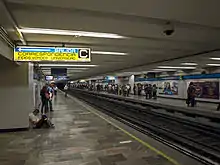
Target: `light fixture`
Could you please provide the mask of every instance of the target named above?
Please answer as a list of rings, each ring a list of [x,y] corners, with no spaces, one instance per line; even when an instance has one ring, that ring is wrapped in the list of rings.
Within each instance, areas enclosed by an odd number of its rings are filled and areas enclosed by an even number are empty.
[[[176,71],[176,69],[153,69],[153,71]]]
[[[72,64],[74,65],[68,64],[39,64],[40,67],[96,67],[99,65],[78,65]]]
[[[209,58],[212,60],[220,60],[220,58]]]
[[[83,70],[68,70],[67,73],[74,73],[83,72]]]
[[[187,67],[173,66],[158,66],[158,68],[165,69],[196,69],[196,67]]]
[[[89,68],[67,68],[67,70],[87,70]],[[41,68],[41,70],[51,70],[51,68],[45,67],[47,68],[42,67],[44,68]],[[53,68],[54,68],[54,67],[53,66]]]
[[[96,54],[109,55],[115,55],[124,56],[128,55],[128,53],[118,52],[112,52],[98,51],[91,51],[92,54]]]
[[[118,39],[127,38],[127,37],[119,35],[120,34],[107,33],[99,32],[95,32],[79,31],[64,30],[54,29],[49,29],[33,28],[22,28],[18,30],[23,33],[40,34],[56,35],[71,36],[78,36],[89,37],[106,38]]]
[[[220,64],[207,64],[205,65],[212,66],[220,66]]]
[[[196,66],[199,65],[197,63],[185,62],[186,63],[181,63],[181,65]]]

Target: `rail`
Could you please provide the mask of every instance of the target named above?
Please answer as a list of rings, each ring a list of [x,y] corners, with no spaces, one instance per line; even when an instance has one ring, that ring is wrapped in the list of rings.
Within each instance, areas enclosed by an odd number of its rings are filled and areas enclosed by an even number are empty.
[[[146,134],[151,136],[160,141],[171,146],[176,149],[206,164],[216,165],[220,163],[220,130],[206,125],[199,124],[195,122],[190,121],[186,119],[180,121],[178,118],[156,113],[148,110],[149,104],[144,104],[140,106],[139,102],[131,102],[126,99],[128,98],[122,98],[116,97],[112,95],[108,95],[100,93],[75,89],[70,92],[70,94],[83,100],[99,109],[101,111],[117,119]],[[155,105],[152,106],[155,107]]]

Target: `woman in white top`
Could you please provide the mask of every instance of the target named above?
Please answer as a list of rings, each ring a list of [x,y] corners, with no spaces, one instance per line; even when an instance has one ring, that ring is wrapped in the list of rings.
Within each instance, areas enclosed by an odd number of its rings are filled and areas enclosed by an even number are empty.
[[[67,97],[68,85],[66,84],[64,88],[65,93],[65,97]]]

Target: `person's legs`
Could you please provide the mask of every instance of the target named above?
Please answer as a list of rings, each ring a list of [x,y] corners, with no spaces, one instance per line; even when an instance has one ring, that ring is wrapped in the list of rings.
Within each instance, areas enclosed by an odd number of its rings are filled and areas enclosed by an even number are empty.
[[[195,98],[193,96],[191,99],[191,106],[194,107],[195,105]]]
[[[37,129],[42,128],[44,122],[45,121],[41,118],[36,124],[35,128],[39,128]]]
[[[41,112],[43,115],[44,111],[45,105],[45,101],[42,99],[41,100],[41,104],[42,103],[41,108]]]
[[[48,104],[50,104],[48,102],[50,101],[46,100],[45,101],[45,112],[46,114],[49,110]]]
[[[49,100],[49,107],[50,111],[53,111],[52,102],[52,100]]]

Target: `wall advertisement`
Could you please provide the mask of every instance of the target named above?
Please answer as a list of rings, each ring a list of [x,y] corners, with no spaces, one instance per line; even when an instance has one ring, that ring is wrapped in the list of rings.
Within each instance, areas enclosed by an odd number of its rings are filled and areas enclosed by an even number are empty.
[[[196,82],[193,82],[194,85],[196,89],[196,97],[198,98],[213,99],[219,99],[219,82],[217,81],[200,81]]]
[[[161,81],[163,82],[158,82],[158,90],[159,94],[164,95],[178,95],[178,81]]]

